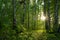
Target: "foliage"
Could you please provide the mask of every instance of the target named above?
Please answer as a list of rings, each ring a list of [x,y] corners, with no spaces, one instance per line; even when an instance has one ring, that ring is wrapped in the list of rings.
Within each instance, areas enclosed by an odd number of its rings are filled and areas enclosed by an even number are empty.
[[[60,33],[59,34],[60,30],[60,7],[59,9],[60,5],[60,1],[58,0],[29,0],[31,1],[27,0],[0,0],[0,40],[60,40],[60,35],[59,37]],[[44,15],[43,16],[47,18],[45,20],[41,20],[41,16],[43,12]],[[51,33],[53,34],[50,34]]]

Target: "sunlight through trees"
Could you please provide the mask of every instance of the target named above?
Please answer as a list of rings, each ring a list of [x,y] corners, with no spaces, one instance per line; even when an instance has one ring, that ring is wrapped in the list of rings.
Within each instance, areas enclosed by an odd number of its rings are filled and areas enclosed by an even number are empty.
[[[60,0],[0,0],[0,40],[60,40],[60,35],[59,37],[60,33]]]

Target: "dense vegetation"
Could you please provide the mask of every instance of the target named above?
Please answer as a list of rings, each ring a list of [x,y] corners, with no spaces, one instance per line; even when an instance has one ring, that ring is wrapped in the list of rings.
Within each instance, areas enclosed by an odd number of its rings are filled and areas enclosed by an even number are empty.
[[[60,0],[0,0],[0,40],[60,40]]]

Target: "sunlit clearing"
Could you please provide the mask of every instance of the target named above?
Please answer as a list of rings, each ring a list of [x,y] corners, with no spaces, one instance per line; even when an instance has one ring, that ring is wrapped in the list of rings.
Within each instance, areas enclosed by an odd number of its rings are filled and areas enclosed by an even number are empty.
[[[44,15],[42,11],[41,14],[38,14],[38,20],[40,20],[45,21],[46,17]]]
[[[44,5],[44,2],[42,2],[42,5]]]
[[[53,20],[51,16],[51,22]]]
[[[42,12],[41,16],[41,20],[44,21],[46,18]]]
[[[60,18],[59,20],[59,25],[60,23]]]
[[[60,25],[60,22],[59,23]]]
[[[36,0],[36,4],[37,2],[39,0]]]
[[[30,4],[33,5],[33,0],[30,0]]]
[[[38,14],[38,20],[40,20],[40,14]]]

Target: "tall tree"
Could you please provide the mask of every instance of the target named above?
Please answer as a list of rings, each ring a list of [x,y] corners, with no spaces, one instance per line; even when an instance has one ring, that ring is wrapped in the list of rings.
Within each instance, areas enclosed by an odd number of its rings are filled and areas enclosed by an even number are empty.
[[[55,32],[57,32],[58,28],[58,0],[55,0],[55,3],[54,7],[55,5],[54,10],[54,19],[53,30]]]
[[[50,26],[51,28],[50,23],[50,0],[47,0],[48,4],[46,5],[48,6],[47,11],[47,21],[48,29],[48,33],[50,30]]]
[[[12,0],[13,8],[13,29],[16,29],[16,0]]]
[[[46,32],[49,32],[48,20],[46,13],[47,9],[46,8],[46,3],[47,5],[46,0],[44,0],[44,16],[46,17],[45,24]]]
[[[0,30],[2,27],[2,19],[1,21],[2,17],[2,7],[1,9],[2,5],[2,1],[0,1]]]

